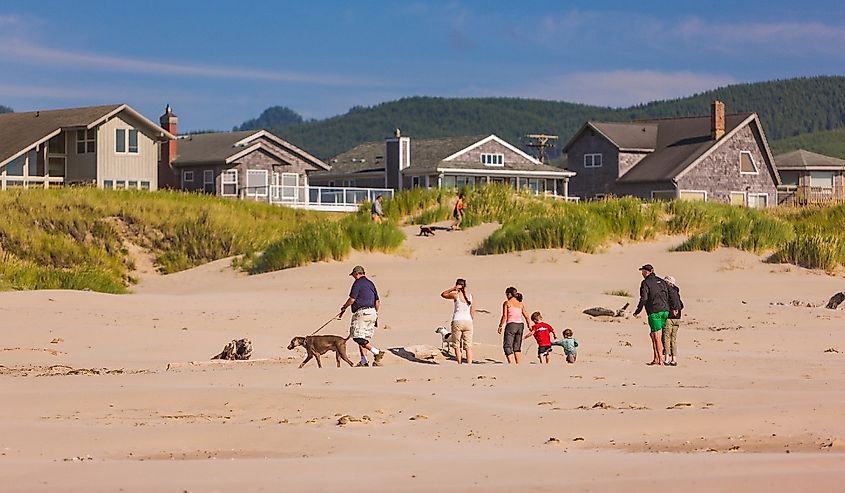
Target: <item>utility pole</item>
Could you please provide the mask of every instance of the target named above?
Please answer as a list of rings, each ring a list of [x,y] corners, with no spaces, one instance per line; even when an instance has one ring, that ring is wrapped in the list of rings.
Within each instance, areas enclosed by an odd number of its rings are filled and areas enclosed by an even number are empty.
[[[537,155],[538,159],[541,163],[545,163],[545,155],[546,149],[555,147],[554,141],[556,141],[560,138],[556,135],[538,134],[529,134],[525,136],[528,140],[525,146],[537,149]]]

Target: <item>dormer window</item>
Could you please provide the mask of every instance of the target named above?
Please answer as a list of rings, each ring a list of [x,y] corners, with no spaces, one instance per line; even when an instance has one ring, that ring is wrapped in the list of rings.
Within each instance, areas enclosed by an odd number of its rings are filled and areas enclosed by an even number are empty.
[[[486,166],[504,166],[504,154],[484,153],[481,156],[481,163]]]

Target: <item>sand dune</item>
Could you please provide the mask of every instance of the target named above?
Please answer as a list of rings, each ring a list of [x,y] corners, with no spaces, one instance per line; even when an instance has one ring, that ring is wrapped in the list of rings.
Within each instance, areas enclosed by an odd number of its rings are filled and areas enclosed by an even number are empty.
[[[764,263],[755,255],[727,249],[711,253],[669,253],[677,238],[611,247],[597,255],[548,250],[482,258],[469,253],[496,226],[486,225],[471,230],[410,238],[400,255],[356,253],[345,262],[319,264],[258,276],[235,274],[225,260],[170,276],[147,276],[130,296],[52,291],[0,293],[3,323],[0,377],[4,419],[0,425],[0,477],[5,491],[446,491],[531,489],[538,491],[645,491],[657,488],[691,491],[790,491],[800,487],[839,492],[845,480],[845,312],[790,306],[791,300],[819,303],[843,288],[843,279],[797,268]],[[388,354],[385,368],[335,368],[332,356],[298,371],[304,352],[284,349],[292,336],[309,334],[336,313],[350,286],[349,269],[360,262],[378,286],[384,303],[375,343],[381,348],[440,344],[433,329],[448,322],[451,306],[437,296],[459,276],[467,279],[481,312],[476,320],[476,366],[459,366],[446,359],[427,365]],[[650,348],[643,319],[591,320],[580,311],[595,305],[616,308],[634,299],[603,294],[616,289],[636,294],[643,261],[677,278],[687,307],[676,368],[649,368]],[[525,346],[525,364],[505,366],[496,329],[504,289],[511,284],[523,291],[528,310],[540,310],[555,328],[572,327],[581,345],[577,365],[567,365],[559,352],[548,367],[535,364],[536,345]],[[245,336],[253,341],[255,362],[167,368],[168,364],[207,360],[229,340]],[[322,333],[345,334],[348,319],[330,324]]]

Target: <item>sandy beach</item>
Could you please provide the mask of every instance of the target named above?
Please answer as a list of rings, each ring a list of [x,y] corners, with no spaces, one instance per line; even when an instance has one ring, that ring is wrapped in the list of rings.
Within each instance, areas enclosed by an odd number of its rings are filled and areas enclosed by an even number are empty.
[[[0,353],[0,392],[3,396],[0,430],[0,491],[17,492],[442,491],[646,491],[794,491],[797,487],[831,492],[845,490],[845,312],[791,305],[793,300],[819,304],[845,287],[844,279],[791,266],[767,264],[755,255],[726,248],[713,253],[673,253],[679,237],[611,247],[597,255],[557,251],[535,251],[497,256],[473,256],[470,251],[497,226],[487,226],[417,238],[413,227],[400,255],[354,253],[350,259],[255,276],[233,272],[227,259],[169,276],[145,275],[129,296],[66,291],[0,292],[3,326]],[[447,359],[417,362],[388,353],[384,368],[335,368],[333,354],[298,370],[305,353],[285,349],[292,336],[307,335],[330,318],[347,298],[352,265],[364,264],[384,302],[374,342],[380,348],[441,344],[434,328],[448,324],[452,304],[438,297],[458,277],[466,278],[480,310],[474,327],[477,364],[460,366]],[[595,305],[615,308],[637,299],[604,294],[619,289],[636,296],[640,279],[637,266],[652,262],[658,274],[676,276],[687,308],[680,331],[678,367],[649,367],[651,348],[644,319],[592,319],[580,312]],[[496,330],[504,289],[512,284],[524,293],[527,310],[539,310],[559,332],[571,326],[580,344],[578,362],[568,366],[559,347],[548,366],[536,364],[536,344],[526,341],[523,365],[506,366]],[[227,341],[244,337],[254,342],[253,362],[189,365],[218,353]],[[330,324],[320,333],[347,335],[348,316]],[[337,423],[344,414],[356,418],[344,426]],[[357,347],[349,341],[350,358],[357,360]]]

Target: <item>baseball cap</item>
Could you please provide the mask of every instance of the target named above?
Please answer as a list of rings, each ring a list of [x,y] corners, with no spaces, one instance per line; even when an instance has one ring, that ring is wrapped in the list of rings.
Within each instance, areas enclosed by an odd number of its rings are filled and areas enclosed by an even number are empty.
[[[365,274],[365,271],[363,267],[359,265],[356,265],[353,269],[351,273],[349,275],[351,276],[357,274]]]
[[[650,264],[645,264],[639,268],[640,271],[645,270],[651,272],[653,272],[654,269],[652,265]]]

